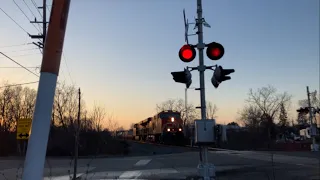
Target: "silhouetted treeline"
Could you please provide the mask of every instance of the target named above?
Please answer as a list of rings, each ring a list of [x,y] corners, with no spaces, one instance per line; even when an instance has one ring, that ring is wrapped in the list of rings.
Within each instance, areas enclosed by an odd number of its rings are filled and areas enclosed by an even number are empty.
[[[4,83],[4,88],[0,89],[0,156],[21,155],[25,153],[27,141],[20,140],[16,140],[16,126],[19,119],[24,118],[32,118],[34,110],[37,92],[33,89],[27,87],[15,86],[8,86],[8,83]],[[73,86],[68,86],[63,83],[59,83],[56,90],[51,121],[51,128],[48,142],[47,155],[52,156],[68,156],[73,154],[74,148],[76,130],[75,126],[78,114],[78,90]],[[79,155],[123,154],[127,153],[127,143],[114,139],[110,133],[113,132],[119,128],[116,122],[110,117],[106,118],[106,114],[104,108],[95,105],[90,113],[86,108],[84,98],[81,98],[80,123],[80,130]],[[106,125],[108,128],[103,130],[102,125]]]

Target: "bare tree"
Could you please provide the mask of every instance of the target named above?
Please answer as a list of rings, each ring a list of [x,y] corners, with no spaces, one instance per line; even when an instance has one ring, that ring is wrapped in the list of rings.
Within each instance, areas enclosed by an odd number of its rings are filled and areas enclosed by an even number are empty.
[[[239,112],[239,115],[238,122],[244,126],[252,128],[256,128],[259,127],[263,113],[259,108],[253,105],[249,104],[250,105],[245,105],[243,109]]]
[[[23,95],[22,112],[22,116],[25,118],[32,118],[35,106],[36,98],[37,93],[36,90],[25,87],[23,90]]]
[[[110,131],[114,131],[118,129],[119,127],[119,125],[116,119],[113,114],[111,114],[108,116],[107,127],[109,130]]]
[[[116,119],[113,114],[109,114],[111,115],[108,115],[107,125],[106,127],[108,128],[106,128],[111,134],[115,135],[116,132],[120,127],[117,120]]]
[[[211,102],[207,102],[206,109],[206,115],[208,119],[215,119],[217,117],[216,114],[217,110],[218,110],[216,105],[214,103],[214,106]]]
[[[59,83],[56,89],[56,91],[54,103],[54,117],[58,124],[68,129],[68,127],[73,127],[74,122],[77,118],[78,108],[78,93],[77,89],[73,86],[69,86],[64,83]],[[83,103],[84,101],[80,102]]]
[[[94,129],[98,131],[99,133],[102,129],[102,126],[103,122],[105,119],[106,113],[105,109],[101,106],[100,106],[95,103],[93,107],[93,109],[91,113],[90,118],[92,120]]]
[[[14,125],[14,121],[13,118],[12,113],[11,113],[13,109],[12,104],[12,99],[14,95],[14,93],[12,87],[5,87],[2,92],[0,98],[1,116],[3,120],[3,122],[2,129],[6,132],[12,129]],[[5,85],[9,84],[6,81]]]
[[[185,101],[182,99],[170,99],[168,100],[156,105],[156,110],[158,113],[162,111],[168,110],[172,110],[177,111],[181,113],[181,117],[185,125],[189,123],[193,120],[200,116],[199,115],[196,110],[196,109],[193,104],[188,104],[186,109],[185,105]],[[186,114],[188,114],[188,117],[186,117]]]
[[[131,123],[129,129],[133,129],[135,124],[136,123]]]
[[[247,102],[249,104],[254,107],[259,109],[261,112],[273,122],[275,117],[279,112],[282,104],[286,106],[290,105],[291,99],[293,97],[286,92],[282,93],[277,93],[277,89],[269,84],[269,86],[260,88],[255,91],[254,92],[251,88],[249,91]]]
[[[281,104],[279,116],[279,125],[282,126],[287,126],[289,125],[287,111],[284,105],[282,104]]]
[[[178,100],[170,99],[168,100],[156,105],[156,109],[158,113],[159,112],[167,110],[175,110],[176,105],[175,107],[175,105],[177,101]]]

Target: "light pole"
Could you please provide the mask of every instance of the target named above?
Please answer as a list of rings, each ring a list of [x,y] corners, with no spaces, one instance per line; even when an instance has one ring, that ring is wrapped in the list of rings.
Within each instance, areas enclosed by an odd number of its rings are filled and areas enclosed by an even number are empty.
[[[197,89],[194,87],[188,87],[190,88],[185,88],[185,109],[186,113],[185,111],[186,115],[185,113],[186,117],[186,122],[188,119],[188,107],[187,94],[187,90],[190,89]]]
[[[188,113],[188,107],[187,90],[189,89],[193,89],[197,90],[197,88],[193,87],[188,87],[190,88],[185,88],[185,117],[186,115],[185,119],[185,123],[189,118]],[[192,147],[193,145],[193,132],[192,130],[190,141],[191,141],[190,143]],[[186,134],[185,125],[184,123],[184,129],[183,127],[184,131],[185,136]]]

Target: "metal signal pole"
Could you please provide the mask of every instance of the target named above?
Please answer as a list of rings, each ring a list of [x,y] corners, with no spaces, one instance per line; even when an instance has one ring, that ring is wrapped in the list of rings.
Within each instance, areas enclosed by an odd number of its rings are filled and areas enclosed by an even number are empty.
[[[201,119],[204,120],[206,119],[206,109],[205,88],[205,75],[204,73],[206,69],[206,67],[204,64],[204,56],[203,51],[205,47],[205,45],[203,41],[203,23],[204,21],[202,15],[202,0],[197,0],[197,17],[196,24],[198,28],[198,33],[197,31],[198,37],[198,42],[197,46],[199,53],[199,64],[198,68],[200,79],[200,90],[201,110]],[[203,174],[204,180],[209,180],[210,178],[209,170],[208,157],[208,147],[203,145],[200,149],[200,163],[198,167],[200,169],[201,167]]]
[[[314,134],[316,132],[312,132],[314,131],[313,116],[312,108],[311,104],[310,95],[309,88],[307,85],[306,89],[307,91],[308,103],[309,113],[309,117],[311,132],[312,137],[313,135],[312,140],[312,146],[313,148],[311,149],[316,150],[316,146],[315,148],[316,143],[315,140],[316,142]]]

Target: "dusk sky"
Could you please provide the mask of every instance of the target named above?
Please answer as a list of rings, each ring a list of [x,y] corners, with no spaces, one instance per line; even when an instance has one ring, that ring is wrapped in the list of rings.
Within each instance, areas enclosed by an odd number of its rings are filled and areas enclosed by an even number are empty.
[[[184,66],[196,66],[198,62],[198,55],[192,63],[183,63],[178,56],[178,51],[184,43],[184,29],[182,12],[185,7],[188,22],[193,22],[196,15],[196,0],[117,0],[72,0],[70,9],[64,48],[65,59],[62,60],[59,81],[63,81],[81,88],[87,107],[90,108],[94,102],[104,105],[108,112],[113,113],[121,125],[128,127],[129,123],[137,122],[155,114],[155,105],[170,98],[184,98],[184,84],[175,83],[170,72],[183,70]],[[296,118],[297,101],[306,98],[306,86],[319,92],[319,0],[222,0],[203,0],[203,11],[206,22],[210,24],[212,28],[204,28],[204,39],[207,44],[213,41],[221,43],[225,49],[225,55],[218,61],[205,60],[205,65],[221,65],[225,68],[235,68],[235,73],[231,74],[232,79],[224,82],[216,90],[211,83],[212,71],[206,70],[206,98],[218,107],[217,122],[224,123],[235,121],[238,116],[237,112],[242,108],[250,88],[256,89],[270,84],[277,88],[280,93],[286,91],[293,95],[290,117]],[[26,33],[0,10],[0,51],[27,67],[37,66],[41,65],[41,52],[33,45],[9,47],[4,46],[16,45],[33,42]],[[21,12],[12,0],[2,0],[0,7],[30,34],[37,34],[37,30]],[[9,80],[11,84],[37,81],[38,77],[22,69],[11,69],[0,68],[0,81]],[[188,95],[188,100],[198,106],[200,102],[200,92],[190,89]],[[15,0],[31,20],[35,19],[22,0]],[[0,56],[0,67],[17,66],[12,61]],[[199,87],[199,72],[192,71],[193,81],[191,87]],[[40,16],[34,7],[31,0],[25,0],[40,21]],[[192,36],[189,41],[193,44],[197,43],[197,36]],[[42,0],[33,0],[41,7]],[[29,86],[37,89],[37,83]],[[53,0],[48,0],[49,6]],[[190,30],[194,29],[192,24]]]

